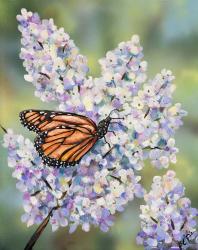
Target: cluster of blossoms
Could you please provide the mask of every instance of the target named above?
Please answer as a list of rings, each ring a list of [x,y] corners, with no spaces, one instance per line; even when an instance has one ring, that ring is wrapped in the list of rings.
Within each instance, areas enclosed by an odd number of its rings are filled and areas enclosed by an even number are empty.
[[[49,101],[54,100],[65,101],[69,98],[68,91],[74,90],[74,88],[83,84],[84,78],[88,70],[86,63],[86,58],[79,54],[76,46],[67,33],[65,33],[63,28],[58,29],[54,24],[53,19],[41,21],[37,13],[28,12],[24,9],[21,10],[22,15],[18,15],[17,19],[19,22],[19,30],[22,34],[21,44],[23,46],[19,57],[24,60],[23,64],[28,73],[25,77],[26,80],[31,82],[35,85],[36,89],[35,95],[39,97],[44,101]]]
[[[100,227],[102,231],[107,231],[112,224],[113,220],[112,216],[117,211],[123,211],[124,207],[129,201],[134,199],[134,195],[142,198],[144,191],[139,183],[140,177],[134,175],[133,169],[123,169],[119,166],[114,170],[109,168],[109,163],[99,154],[93,154],[83,159],[80,165],[76,169],[74,175],[74,170],[70,168],[65,169],[63,168],[55,169],[44,166],[34,147],[32,142],[21,135],[16,135],[9,129],[4,137],[4,146],[8,148],[8,163],[9,167],[13,168],[13,175],[17,180],[17,187],[23,194],[24,207],[25,213],[22,217],[22,221],[27,223],[28,226],[41,223],[45,217],[49,214],[50,210],[56,208],[50,220],[54,231],[60,226],[65,226],[70,225],[70,232],[73,232],[80,223],[83,230],[88,231],[91,224]],[[98,161],[101,164],[98,166]]]
[[[174,133],[182,123],[181,118],[186,114],[181,108],[180,104],[172,105],[172,94],[174,89],[172,72],[164,69],[151,80],[147,80],[146,76],[147,64],[143,59],[142,48],[137,35],[133,36],[130,41],[120,43],[116,49],[107,53],[105,58],[99,60],[102,69],[101,77],[95,78],[87,76],[88,70],[86,58],[78,53],[78,49],[63,28],[57,29],[52,20],[41,20],[37,14],[22,9],[22,14],[17,16],[19,23],[19,29],[22,34],[22,47],[20,56],[28,73],[24,78],[32,83],[36,88],[35,94],[43,101],[56,101],[58,110],[86,115],[97,123],[108,115],[112,110],[117,109],[117,116],[125,118],[118,123],[112,123],[109,128],[115,133],[107,133],[106,138],[112,148],[102,140],[98,141],[94,148],[84,157],[76,168],[61,169],[54,169],[43,165],[32,143],[20,135],[15,135],[11,130],[4,136],[4,146],[8,148],[9,155],[8,160],[9,166],[14,168],[13,176],[18,179],[17,187],[24,193],[24,203],[25,215],[21,218],[29,225],[41,222],[53,208],[53,213],[50,220],[53,229],[69,224],[70,231],[74,231],[78,225],[82,225],[83,230],[88,231],[91,224],[98,226],[105,232],[112,224],[113,215],[118,211],[123,211],[125,205],[136,196],[141,197],[145,192],[139,183],[140,178],[136,172],[142,169],[144,160],[149,159],[155,168],[167,168],[170,162],[175,163],[177,150],[175,146]]]
[[[181,243],[190,232],[192,234],[196,232],[196,218],[198,215],[198,210],[191,207],[191,202],[188,198],[184,197],[184,193],[185,189],[181,182],[174,176],[176,176],[175,172],[169,170],[163,177],[157,176],[154,177],[150,193],[145,194],[144,198],[146,205],[140,206],[142,213],[140,214],[141,224],[142,231],[139,232],[137,236],[137,243],[143,245],[148,249],[156,248],[157,249],[164,249],[165,246],[168,250],[172,246],[179,247],[185,247],[185,245]]]
[[[175,163],[177,150],[174,139],[174,132],[182,123],[181,119],[185,114],[180,104],[172,105],[172,94],[175,88],[172,82],[174,78],[171,71],[164,70],[152,80],[146,82],[146,77],[147,63],[143,60],[142,48],[137,35],[133,36],[130,41],[120,43],[116,49],[107,53],[105,58],[99,60],[102,71],[102,76],[98,78],[85,77],[88,70],[85,57],[78,54],[78,50],[63,29],[57,29],[52,20],[45,20],[41,21],[39,15],[22,9],[22,15],[17,16],[19,23],[19,29],[22,33],[22,48],[20,56],[24,61],[24,65],[28,73],[24,79],[31,81],[36,87],[36,95],[40,97],[43,101],[57,100],[61,111],[73,112],[86,115],[97,123],[106,117],[114,109],[119,109],[119,116],[125,118],[121,125],[112,125],[112,130],[116,131],[116,136],[112,133],[107,133],[107,139],[115,149],[112,152],[113,156],[120,161],[117,156],[123,159],[123,164],[138,170],[143,167],[143,159],[150,158],[153,165],[159,168],[168,167],[170,161]],[[108,150],[107,144],[101,147],[102,152]]]

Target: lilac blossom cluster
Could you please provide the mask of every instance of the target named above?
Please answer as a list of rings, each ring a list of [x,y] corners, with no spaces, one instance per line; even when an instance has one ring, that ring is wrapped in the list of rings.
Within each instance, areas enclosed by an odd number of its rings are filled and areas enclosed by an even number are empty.
[[[172,94],[175,88],[172,82],[175,79],[171,72],[165,69],[152,80],[146,82],[147,62],[143,61],[143,57],[142,48],[139,41],[139,37],[135,35],[127,42],[122,42],[115,50],[107,52],[106,57],[99,60],[102,72],[102,76],[98,78],[86,77],[87,67],[85,58],[77,53],[78,50],[63,29],[57,29],[54,25],[52,20],[45,20],[41,21],[37,14],[29,12],[23,9],[21,15],[17,16],[19,23],[19,29],[22,33],[22,49],[20,57],[24,60],[24,65],[28,73],[24,79],[31,80],[36,87],[36,95],[40,97],[42,101],[50,101],[55,98],[59,104],[59,110],[83,114],[93,119],[96,123],[107,116],[114,109],[119,109],[119,116],[125,118],[121,126],[115,125],[111,127],[116,132],[116,136],[112,133],[108,133],[107,137],[112,146],[117,149],[112,151],[114,158],[117,158],[118,152],[122,159],[124,158],[123,164],[139,170],[143,167],[143,159],[150,158],[151,162],[155,167],[160,168],[168,167],[170,161],[176,163],[176,154],[178,150],[175,146],[174,132],[182,123],[181,119],[185,114],[180,104],[172,105]],[[108,145],[106,143],[101,149],[103,153],[108,150]],[[41,37],[44,32],[45,36]],[[64,53],[64,57],[60,52]]]
[[[117,109],[113,116],[125,118],[118,123],[111,123],[110,130],[115,132],[106,134],[107,143],[100,139],[89,153],[83,157],[80,163],[76,168],[56,169],[44,166],[30,141],[10,131],[4,136],[4,146],[8,148],[9,154],[8,158],[9,166],[14,168],[13,177],[18,178],[17,186],[24,194],[24,204],[25,214],[21,219],[29,225],[40,223],[49,213],[53,208],[53,214],[50,220],[53,230],[69,224],[71,232],[75,230],[78,225],[82,225],[83,230],[88,231],[91,224],[98,226],[105,232],[112,224],[113,215],[118,211],[123,211],[125,205],[135,197],[142,197],[144,190],[139,183],[140,178],[136,172],[142,169],[144,160],[149,159],[155,168],[167,168],[170,162],[176,163],[176,154],[178,150],[175,146],[174,133],[182,123],[181,119],[186,113],[181,108],[180,104],[172,104],[172,94],[174,90],[172,71],[163,70],[151,80],[146,79],[147,64],[144,60],[138,35],[133,35],[130,41],[120,43],[117,48],[107,53],[105,58],[99,61],[102,72],[101,77],[95,78],[86,76],[88,71],[86,58],[78,53],[78,50],[69,36],[63,29],[57,29],[52,20],[41,20],[37,13],[28,12],[22,8],[21,15],[16,16],[19,23],[19,29],[22,34],[22,47],[20,56],[23,60],[27,73],[25,80],[32,82],[36,89],[35,94],[43,101],[56,101],[58,110],[86,115],[97,123],[108,115],[112,110]]]
[[[198,210],[191,207],[191,202],[188,197],[184,197],[185,193],[184,194],[185,189],[183,185],[176,177],[175,172],[169,170],[163,177],[157,176],[154,177],[150,192],[145,194],[144,198],[146,205],[140,205],[141,211],[140,217],[141,221],[141,230],[138,234],[136,239],[138,244],[144,245],[146,249],[150,249],[154,248],[159,249],[169,249],[174,246],[177,247],[183,247],[182,242],[189,233],[194,234],[196,231],[196,218],[198,215]]]
[[[25,213],[22,217],[22,221],[27,223],[28,227],[34,224],[40,224],[49,213],[51,209],[55,210],[52,215],[50,221],[53,231],[61,226],[63,227],[69,224],[70,228],[70,233],[74,231],[78,225],[82,225],[83,231],[89,231],[90,225],[92,224],[99,227],[103,231],[107,231],[113,222],[113,216],[116,211],[123,211],[125,205],[130,201],[134,199],[134,196],[141,197],[143,196],[144,191],[139,182],[141,178],[135,175],[133,169],[123,169],[114,165],[115,169],[110,169],[107,160],[102,158],[100,154],[93,154],[83,159],[80,165],[76,169],[75,176],[72,168],[67,169],[63,168],[56,169],[42,166],[43,164],[34,147],[32,142],[20,135],[16,135],[9,129],[4,137],[4,142],[3,146],[8,148],[8,163],[9,167],[13,168],[13,172],[12,176],[17,179],[17,187],[23,194],[24,207]],[[97,165],[100,161],[100,166]]]
[[[69,97],[69,91],[73,90],[75,87],[79,87],[83,82],[86,74],[88,70],[86,58],[78,53],[78,49],[67,33],[65,33],[63,28],[58,29],[54,24],[53,19],[47,20],[41,20],[37,13],[28,12],[25,8],[21,10],[21,15],[17,15],[17,19],[19,23],[19,30],[22,34],[21,42],[22,46],[20,58],[24,60],[23,66],[24,66],[28,73],[25,77],[25,80],[33,83],[36,88],[35,95],[41,98],[42,101],[49,101],[53,100],[66,101]]]

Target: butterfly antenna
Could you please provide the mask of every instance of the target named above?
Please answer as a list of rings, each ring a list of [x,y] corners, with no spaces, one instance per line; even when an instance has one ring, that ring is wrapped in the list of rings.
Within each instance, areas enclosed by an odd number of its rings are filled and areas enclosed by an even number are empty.
[[[114,109],[110,112],[108,117],[110,117],[112,119],[122,119],[123,120],[125,118],[116,117],[118,118],[111,117],[111,114],[116,111],[119,112],[123,111],[119,109]]]
[[[124,120],[124,118],[122,117],[115,118],[109,117],[112,119],[117,119]]]
[[[6,133],[7,133],[7,130],[0,124],[1,129]]]
[[[120,112],[120,110],[118,109],[113,109],[109,114],[109,118],[113,112],[116,111]]]
[[[107,141],[105,135],[104,137],[105,143],[108,144],[109,148],[111,148],[111,146],[109,142]]]

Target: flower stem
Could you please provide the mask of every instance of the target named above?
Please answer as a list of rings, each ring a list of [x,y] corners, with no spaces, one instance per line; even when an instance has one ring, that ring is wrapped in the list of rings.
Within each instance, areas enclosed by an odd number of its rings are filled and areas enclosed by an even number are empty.
[[[157,225],[158,223],[158,221],[154,218],[152,216],[150,217],[152,221],[154,221]]]
[[[31,194],[31,196],[35,196],[41,192],[41,190],[39,190]]]
[[[170,220],[172,229],[175,230],[175,226],[173,220],[172,219]]]
[[[123,183],[120,178],[113,175],[108,175],[111,177],[117,180],[117,182],[118,180],[120,184]]]
[[[0,124],[1,129],[6,133],[7,133],[7,130]]]
[[[36,230],[33,234],[32,236],[26,245],[24,249],[25,250],[32,250],[33,248],[33,247],[37,241],[44,230],[48,224],[51,216],[53,215],[53,211],[56,210],[62,206],[58,205],[54,207],[50,210],[50,211],[47,216]],[[57,200],[62,200],[66,195],[68,191],[64,191],[66,192],[63,192],[61,197]],[[44,182],[46,182],[47,187],[49,184],[49,188],[52,189],[48,182],[43,178],[42,178]],[[71,186],[72,182],[72,180],[70,180],[69,184],[69,188]],[[73,177],[76,173],[74,170]],[[35,194],[34,192],[33,196]]]
[[[45,73],[41,72],[38,73],[43,76],[44,76],[50,80],[50,76]]]
[[[44,49],[43,44],[39,41],[37,41],[41,48]]]
[[[133,58],[133,57],[132,55],[127,63],[126,62],[126,66],[127,68],[129,64]],[[122,75],[121,80],[123,80],[127,73],[127,71]]]
[[[142,148],[144,149],[149,150],[160,149],[158,150],[163,150],[165,149],[157,146],[153,147],[148,146],[149,147]]]
[[[51,186],[47,180],[43,177],[41,177],[41,178],[46,185],[50,190],[53,190]]]
[[[183,229],[187,221],[187,219],[185,219],[180,229],[180,230],[184,230]]]
[[[32,250],[33,248],[33,247],[46,227],[48,225],[50,218],[52,215],[54,210],[58,209],[60,207],[58,206],[54,207],[50,210],[50,211],[47,216],[39,226],[33,234],[32,236],[26,245],[24,249],[25,250]]]
[[[150,107],[149,106],[144,116],[144,118],[146,118],[150,111]]]

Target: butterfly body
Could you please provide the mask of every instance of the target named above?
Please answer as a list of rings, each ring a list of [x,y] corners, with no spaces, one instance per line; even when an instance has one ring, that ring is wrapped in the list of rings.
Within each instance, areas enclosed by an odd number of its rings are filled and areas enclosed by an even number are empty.
[[[102,138],[107,134],[110,122],[111,122],[111,118],[109,116],[105,119],[100,121],[97,127],[97,131],[96,134],[100,140]]]
[[[30,130],[34,131],[38,134],[35,140],[35,147],[42,159],[45,164],[54,167],[62,167],[73,166],[79,163],[83,156],[90,151],[97,141],[102,138],[107,134],[110,122],[112,118],[109,116],[105,119],[100,121],[97,126],[94,121],[85,116],[80,115],[73,113],[51,111],[45,110],[25,110],[20,113],[21,123]]]

